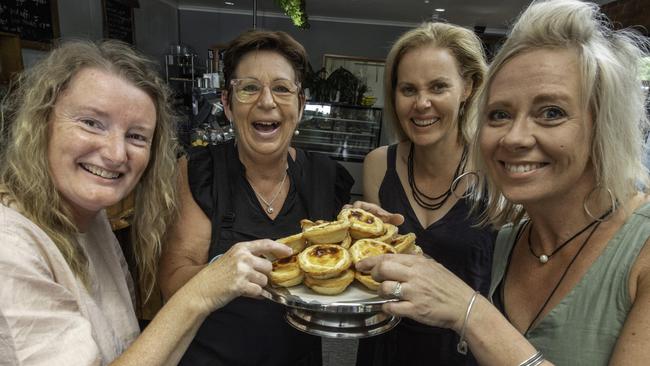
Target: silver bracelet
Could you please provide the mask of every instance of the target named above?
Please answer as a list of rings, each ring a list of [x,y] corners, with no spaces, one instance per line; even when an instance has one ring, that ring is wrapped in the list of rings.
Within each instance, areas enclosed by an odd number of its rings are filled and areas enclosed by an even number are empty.
[[[468,345],[465,339],[465,333],[468,322],[469,316],[475,301],[479,293],[480,292],[476,291],[471,298],[468,305],[465,316],[464,321],[459,334],[460,335],[460,339],[457,345],[457,351],[461,354],[466,355],[468,351]]]
[[[519,364],[519,366],[538,366],[542,364],[545,360],[541,352],[542,351],[537,351],[537,352],[526,360]]]
[[[208,263],[208,265],[212,264],[213,262],[217,260],[224,255],[223,253],[221,254],[219,254],[213,257]]]

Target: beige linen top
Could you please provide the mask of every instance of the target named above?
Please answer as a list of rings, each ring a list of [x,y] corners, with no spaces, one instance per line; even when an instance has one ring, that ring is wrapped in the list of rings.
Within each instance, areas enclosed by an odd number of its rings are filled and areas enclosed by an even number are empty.
[[[87,289],[73,274],[57,247],[39,227],[13,209],[0,204],[0,365],[72,365],[79,366],[108,364],[121,354],[140,333],[135,315],[133,284],[124,258],[118,243],[110,228],[105,212],[98,214],[86,233],[80,234],[76,237],[88,256],[91,288]]]

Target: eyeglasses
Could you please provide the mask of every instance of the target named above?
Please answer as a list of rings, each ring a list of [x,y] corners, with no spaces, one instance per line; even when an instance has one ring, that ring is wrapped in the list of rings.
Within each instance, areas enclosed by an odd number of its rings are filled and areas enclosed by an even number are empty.
[[[279,104],[288,104],[292,102],[300,87],[300,83],[285,79],[274,80],[270,84],[265,84],[256,79],[250,78],[243,78],[239,79],[233,79],[229,82],[233,88],[234,94],[237,100],[242,103],[252,103],[258,100],[263,91],[264,87],[268,86],[275,102]]]

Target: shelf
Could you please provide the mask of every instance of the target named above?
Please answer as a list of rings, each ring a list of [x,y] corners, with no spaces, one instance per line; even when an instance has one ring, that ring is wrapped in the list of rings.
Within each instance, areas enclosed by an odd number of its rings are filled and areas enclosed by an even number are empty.
[[[303,121],[309,120],[313,119],[328,120],[343,122],[351,122],[356,123],[371,124],[376,125],[379,123],[376,121],[368,121],[353,119],[349,119],[333,117],[318,116],[312,115],[306,115],[303,119]]]
[[[301,134],[293,138],[294,145],[309,151],[313,151],[328,155],[337,160],[352,162],[362,162],[366,154],[378,146],[381,129],[381,119],[382,113],[381,109],[373,109],[355,106],[356,107],[324,103],[308,103],[305,114],[299,127]]]
[[[195,80],[188,78],[170,77],[169,76],[168,80],[173,81],[181,81],[188,82],[192,82]]]
[[[369,146],[365,147],[350,145],[348,142],[347,150],[361,150],[369,152],[369,151],[373,149],[374,148]],[[325,146],[341,148],[343,149],[343,144],[339,142],[340,143],[334,143],[320,142],[315,146]],[[294,143],[297,143],[305,145],[314,146],[312,141],[298,140],[294,139]]]
[[[300,128],[298,129],[302,132],[327,133],[326,134],[347,135],[363,137],[375,137],[375,134],[367,133],[360,133],[348,132],[329,130],[323,130],[304,128]]]

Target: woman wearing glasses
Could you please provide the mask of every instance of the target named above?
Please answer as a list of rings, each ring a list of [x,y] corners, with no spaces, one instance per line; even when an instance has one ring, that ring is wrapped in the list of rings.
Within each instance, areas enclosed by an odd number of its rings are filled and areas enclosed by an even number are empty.
[[[168,236],[168,242],[161,261],[160,277],[163,294],[168,298],[212,259],[239,243],[265,238],[279,238],[300,232],[299,221],[303,218],[331,220],[349,199],[349,193],[353,180],[344,168],[327,157],[313,155],[289,146],[301,117],[305,99],[301,87],[307,64],[305,49],[284,32],[248,31],[232,41],[224,55],[224,74],[227,87],[222,96],[225,112],[235,128],[237,142],[194,149],[181,163],[181,211],[177,221]],[[208,316],[182,360],[180,365],[321,365],[320,339],[294,330],[284,320],[283,306],[271,302],[241,297]],[[233,286],[227,280],[222,286]],[[231,251],[225,256],[237,255]]]

